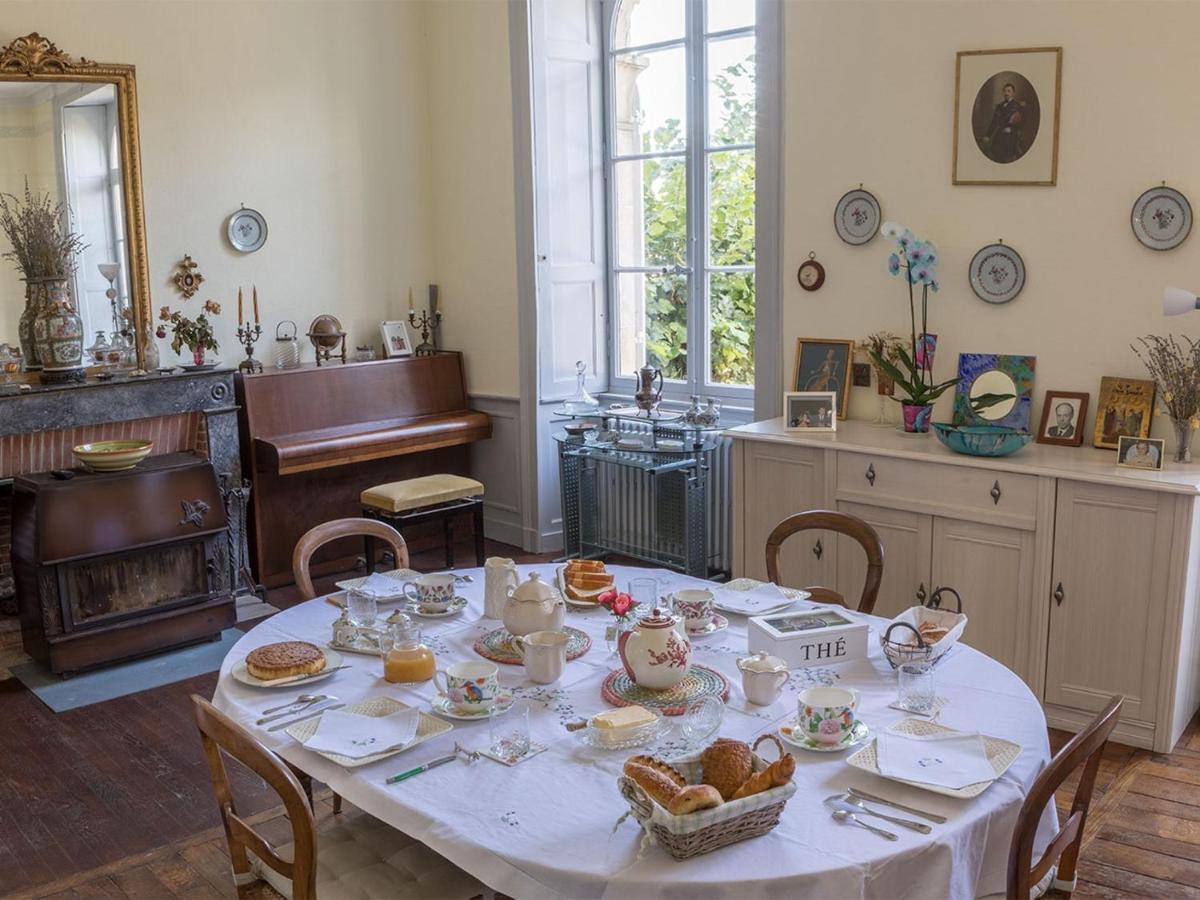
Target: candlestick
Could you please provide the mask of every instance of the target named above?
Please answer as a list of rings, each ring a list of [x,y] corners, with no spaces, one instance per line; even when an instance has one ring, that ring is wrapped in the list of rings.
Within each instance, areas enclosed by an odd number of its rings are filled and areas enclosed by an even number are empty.
[[[257,326],[260,322],[259,309],[256,285],[252,287],[252,301],[254,316],[254,321]]]
[[[414,350],[415,355],[420,356],[434,355],[437,351],[436,347],[430,340],[431,336],[441,324],[442,315],[440,311],[436,311],[432,316],[426,311],[422,310],[419,316],[411,309],[408,316],[409,323],[415,328],[420,328],[422,341]]]
[[[243,314],[243,294],[242,289],[239,285],[238,296],[238,323],[240,327],[243,323],[244,319]]]
[[[261,325],[256,324],[252,326],[247,322],[244,326],[240,324],[236,332],[239,341],[245,349],[247,358],[241,361],[238,367],[239,371],[251,374],[263,372],[263,365],[253,357],[253,347],[262,333]]]

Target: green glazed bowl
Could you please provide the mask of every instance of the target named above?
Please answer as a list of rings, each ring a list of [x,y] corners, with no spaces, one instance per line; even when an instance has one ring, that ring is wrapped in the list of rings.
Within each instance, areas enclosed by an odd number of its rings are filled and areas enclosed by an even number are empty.
[[[985,457],[999,457],[1009,455],[1024,447],[1034,436],[1030,432],[999,426],[959,426],[943,423],[934,423],[933,427],[940,442],[953,451],[961,454]]]

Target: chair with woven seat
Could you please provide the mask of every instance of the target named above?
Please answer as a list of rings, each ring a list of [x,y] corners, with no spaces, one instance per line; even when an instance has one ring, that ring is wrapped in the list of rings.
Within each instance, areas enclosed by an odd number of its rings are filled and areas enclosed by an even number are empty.
[[[275,754],[201,696],[192,695],[194,710],[227,839],[236,888],[241,898],[257,880],[266,881],[272,888],[291,900],[370,898],[470,898],[492,895],[488,888],[420,842],[365,814],[317,834],[312,809],[294,775]],[[282,800],[291,825],[292,841],[274,847],[237,814],[225,765],[225,755],[236,760],[266,781]]]
[[[470,514],[472,520],[476,565],[483,566],[485,561],[483,525],[483,505],[484,485],[477,480],[458,475],[437,474],[378,485],[363,491],[360,496],[364,518],[386,522],[402,533],[406,527],[437,521],[442,523],[445,548],[445,568],[454,568],[454,525],[457,518]],[[368,571],[374,571],[374,540],[368,536],[366,543],[366,556]]]
[[[364,537],[372,542],[377,539],[382,540],[390,546],[397,568],[406,568],[410,564],[406,542],[397,530],[384,522],[351,517],[326,522],[312,528],[301,537],[294,548],[292,563],[294,580],[303,600],[313,599],[316,595],[310,572],[310,560],[314,553],[322,546],[332,541],[348,537]]]
[[[883,547],[877,532],[862,519],[845,513],[825,510],[813,510],[788,516],[773,529],[766,542],[766,564],[768,580],[780,585],[779,558],[780,547],[787,538],[799,532],[809,530],[826,530],[845,535],[856,541],[865,551],[868,565],[864,587],[857,610],[869,614],[873,611],[882,579],[884,555]],[[812,599],[821,602],[849,606],[841,593],[827,587],[811,586],[803,588],[812,594]]]

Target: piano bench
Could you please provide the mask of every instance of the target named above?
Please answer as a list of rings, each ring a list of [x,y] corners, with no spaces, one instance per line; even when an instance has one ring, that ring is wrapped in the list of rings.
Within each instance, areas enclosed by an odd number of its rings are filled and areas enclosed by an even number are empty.
[[[432,521],[442,521],[444,533],[446,568],[454,568],[454,519],[460,516],[470,514],[473,520],[476,566],[483,566],[485,558],[483,527],[483,483],[462,476],[442,474],[404,480],[376,486],[361,492],[360,499],[364,517],[382,520],[402,533],[405,527]],[[365,537],[367,570],[374,571],[374,538]]]

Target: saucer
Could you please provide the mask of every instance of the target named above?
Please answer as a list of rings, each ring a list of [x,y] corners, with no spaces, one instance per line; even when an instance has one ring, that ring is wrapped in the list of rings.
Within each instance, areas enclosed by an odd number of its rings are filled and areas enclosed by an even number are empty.
[[[407,611],[419,617],[426,618],[444,618],[453,616],[459,613],[468,606],[468,599],[456,596],[449,607],[445,610],[440,612],[428,612],[422,611],[418,605],[414,604],[407,608]]]
[[[837,744],[823,744],[804,736],[796,736],[794,730],[797,718],[793,717],[790,721],[779,729],[778,734],[786,742],[795,747],[815,752],[823,752],[827,753],[843,751],[858,746],[873,736],[871,730],[863,720],[858,720],[850,733]]]
[[[455,709],[450,700],[445,694],[439,693],[431,702],[432,710],[439,715],[461,720],[487,720],[493,711],[489,710],[468,714],[462,713]],[[497,698],[494,705],[496,714],[502,714],[510,709],[514,702],[514,696],[510,693],[502,693]]]
[[[707,636],[721,631],[727,628],[729,624],[729,620],[724,616],[714,613],[711,618],[708,624],[700,628],[694,628],[686,626],[686,631],[689,638]]]

